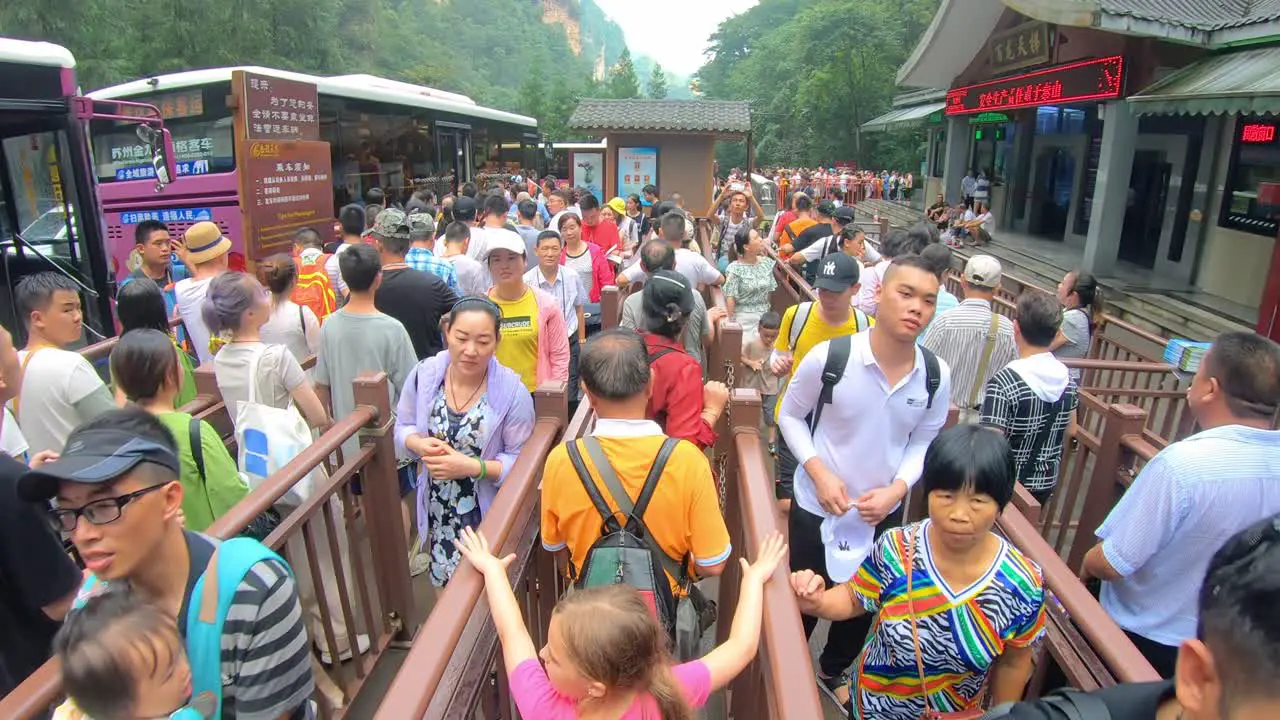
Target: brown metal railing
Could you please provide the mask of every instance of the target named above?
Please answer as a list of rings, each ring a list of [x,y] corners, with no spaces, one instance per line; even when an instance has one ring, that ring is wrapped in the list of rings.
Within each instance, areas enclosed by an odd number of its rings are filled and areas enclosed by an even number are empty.
[[[352,645],[353,660],[326,671],[316,665],[317,701],[322,717],[341,717],[390,641],[409,635],[415,622],[407,558],[407,545],[401,529],[395,450],[390,430],[393,419],[385,374],[359,377],[353,384],[357,410],[338,421],[290,463],[267,479],[205,531],[214,538],[226,538],[241,533],[253,520],[275,504],[302,479],[323,466],[348,438],[360,436],[361,450],[318,482],[311,495],[268,536],[265,543],[282,554],[299,576],[299,591],[311,620],[311,637],[323,636],[329,648],[339,648],[335,626],[341,622]],[[61,693],[56,659],[47,663],[0,702],[0,718],[26,720],[42,716]],[[226,412],[214,384],[214,394],[203,393],[186,407],[211,415]],[[357,471],[364,479],[364,495],[357,501],[349,485]],[[364,634],[371,640],[367,650],[360,650],[356,637]],[[352,562],[336,561],[348,554]]]
[[[380,720],[473,717],[479,707],[487,718],[516,718],[499,659],[497,639],[484,595],[483,578],[468,562],[459,566],[440,595],[374,716]],[[512,583],[536,644],[544,642],[552,608],[561,593],[553,555],[540,549],[538,495],[544,462],[552,447],[560,441],[568,412],[564,382],[542,386],[535,395],[535,414],[539,420],[479,528],[500,555],[514,553],[518,556],[512,567]],[[562,436],[576,437],[583,432],[590,407],[584,399],[574,420]]]

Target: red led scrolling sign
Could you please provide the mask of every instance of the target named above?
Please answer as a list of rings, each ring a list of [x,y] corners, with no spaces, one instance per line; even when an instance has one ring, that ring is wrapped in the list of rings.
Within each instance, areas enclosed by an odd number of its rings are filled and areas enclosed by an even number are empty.
[[[950,90],[946,97],[946,115],[962,115],[989,111],[1006,110],[1049,104],[1061,104],[1119,98],[1124,92],[1124,59],[1121,55],[1105,58],[1085,60]]]
[[[1249,144],[1269,144],[1276,140],[1276,128],[1275,124],[1255,123],[1243,124],[1241,135],[1241,142]]]

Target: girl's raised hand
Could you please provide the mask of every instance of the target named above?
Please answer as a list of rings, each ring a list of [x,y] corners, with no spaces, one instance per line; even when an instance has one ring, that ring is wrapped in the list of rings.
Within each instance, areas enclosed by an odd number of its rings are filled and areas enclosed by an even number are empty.
[[[494,556],[487,540],[483,535],[468,527],[463,529],[461,537],[454,541],[460,553],[483,575],[487,576],[492,572],[498,572],[505,578],[507,568],[515,559],[515,553],[500,559]]]
[[[788,548],[780,532],[775,531],[766,537],[761,547],[759,554],[754,563],[750,563],[744,558],[740,558],[744,582],[751,581],[762,584],[770,578],[786,553]]]

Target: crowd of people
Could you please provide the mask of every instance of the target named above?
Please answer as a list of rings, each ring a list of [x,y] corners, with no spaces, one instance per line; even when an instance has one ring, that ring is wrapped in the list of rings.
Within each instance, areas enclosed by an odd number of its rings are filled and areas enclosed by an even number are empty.
[[[892,231],[872,248],[841,197],[797,192],[769,230],[750,184],[729,176],[711,200],[709,248],[700,248],[678,195],[604,199],[556,183],[462,189],[440,201],[424,191],[397,208],[371,199],[341,208],[329,243],[315,228],[298,231],[293,252],[259,260],[252,275],[227,269],[228,240],[214,223],[196,223],[177,239],[159,222],[137,226],[140,265],[117,297],[122,333],[109,359],[109,385],[73,346],[80,337],[79,289],[59,273],[34,274],[18,285],[17,304],[29,341],[21,351],[0,331],[0,392],[6,402],[0,459],[1,691],[8,692],[53,653],[63,660],[64,718],[311,717],[318,669],[368,651],[371,639],[341,625],[339,583],[351,561],[344,529],[324,540],[315,576],[292,540],[285,560],[258,542],[298,506],[289,495],[234,540],[218,541],[203,533],[275,468],[267,445],[318,432],[355,410],[352,381],[372,371],[387,374],[408,566],[439,592],[465,561],[483,574],[514,701],[524,717],[687,718],[746,667],[759,647],[763,586],[785,559],[808,634],[830,620],[816,678],[856,718],[914,719],[934,713],[980,712],[985,701],[1010,717],[1036,718],[1039,704],[1020,704],[1051,602],[1039,567],[993,529],[1019,483],[1044,505],[1054,501],[1064,443],[1076,421],[1080,376],[1061,361],[1086,354],[1101,294],[1092,275],[1070,272],[1053,294],[1029,289],[1018,298],[1015,321],[994,311],[1003,271],[997,258],[975,254],[963,265],[960,299],[944,288],[952,253],[932,222]],[[1187,393],[1201,432],[1172,444],[1149,462],[1101,528],[1083,572],[1102,581],[1101,603],[1168,682],[1093,699],[1107,704],[1143,692],[1150,712],[1113,717],[1253,718],[1277,707],[1265,673],[1279,671],[1280,625],[1264,604],[1278,596],[1280,433],[1270,427],[1280,403],[1280,347],[1252,333],[1227,333],[1215,340]],[[534,647],[507,579],[508,558],[496,558],[477,529],[534,428],[533,389],[556,380],[589,401],[597,419],[589,436],[553,447],[541,474],[540,536],[576,590],[557,604],[544,647]],[[713,445],[730,388],[706,378],[706,356],[724,318],[744,327],[739,385],[761,393],[786,537],[761,538],[754,563],[733,548],[706,450]],[[195,363],[210,365],[237,432],[234,458],[210,425],[186,413]],[[717,613],[701,582],[740,562],[741,586],[726,642],[713,648]],[[817,299],[774,311],[775,257],[807,275]],[[626,288],[619,328],[601,329],[600,293],[608,284]],[[903,501],[919,485],[927,502],[925,520],[904,525]],[[797,181],[866,181],[870,173],[796,173]],[[701,289],[722,285],[727,307],[707,307]],[[881,186],[910,194],[910,173]],[[944,430],[951,405],[960,407],[960,424]],[[1221,707],[1265,708],[1233,716]]]
[[[836,167],[792,168],[766,168],[759,171],[761,175],[772,180],[779,189],[780,196],[786,197],[800,191],[812,198],[824,199],[850,204],[869,199],[881,199],[899,202],[910,202],[915,189],[916,179],[913,172],[894,170],[862,170],[847,166]],[[730,178],[745,177],[736,167],[730,174]]]

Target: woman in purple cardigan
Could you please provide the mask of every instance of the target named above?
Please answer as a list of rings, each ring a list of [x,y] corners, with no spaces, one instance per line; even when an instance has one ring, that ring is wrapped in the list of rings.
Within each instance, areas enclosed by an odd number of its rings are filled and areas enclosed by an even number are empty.
[[[500,311],[488,298],[469,297],[459,301],[445,319],[446,350],[421,361],[408,375],[398,403],[395,436],[398,451],[422,459],[417,480],[417,513],[419,532],[430,560],[429,568],[433,586],[444,587],[461,558],[453,543],[464,527],[476,528],[531,433],[535,422],[533,403],[518,374],[500,364],[494,356],[499,339]]]

